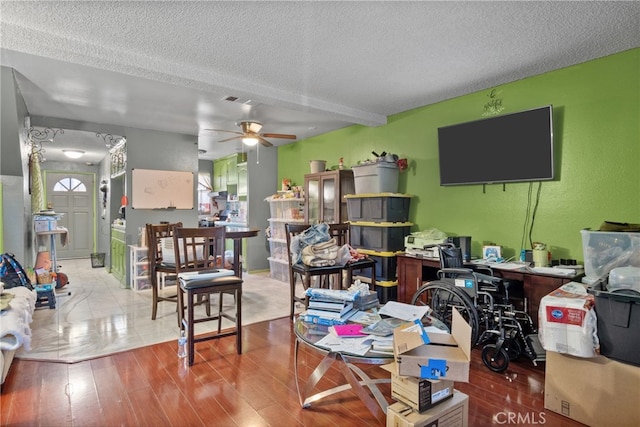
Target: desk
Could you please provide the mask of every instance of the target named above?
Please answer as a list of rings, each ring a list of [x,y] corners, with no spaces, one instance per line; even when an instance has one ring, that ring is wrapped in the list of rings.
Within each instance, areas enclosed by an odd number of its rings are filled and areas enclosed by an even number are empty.
[[[581,275],[569,276],[554,276],[522,270],[502,270],[493,268],[494,275],[523,283],[523,292],[527,302],[527,312],[531,317],[536,328],[538,327],[538,310],[541,298],[569,281],[579,281]],[[411,303],[412,297],[424,282],[437,279],[437,271],[441,268],[439,259],[420,257],[401,253],[397,257],[397,274],[398,278],[397,297],[399,302]]]
[[[226,226],[226,239],[232,239],[234,248],[233,251],[233,263],[234,273],[237,277],[242,278],[242,267],[240,261],[240,256],[242,252],[242,238],[254,237],[258,235],[259,230],[246,227],[240,227]]]
[[[294,370],[296,386],[301,406],[306,409],[310,407],[311,403],[333,394],[347,390],[351,388],[374,416],[384,422],[387,407],[389,403],[378,388],[376,384],[385,383],[390,383],[390,377],[379,379],[372,379],[361,369],[354,364],[382,365],[390,363],[394,360],[394,356],[369,352],[364,355],[355,355],[338,352],[333,352],[316,344],[321,339],[328,334],[328,326],[304,323],[299,316],[295,322],[294,329],[296,337],[294,360]],[[325,356],[309,377],[301,391],[298,373],[298,356],[300,344],[307,345]],[[345,384],[308,396],[329,369],[334,362],[338,363],[337,367],[346,380]],[[435,326],[448,331],[447,325],[432,317],[428,316],[423,319],[423,324]],[[364,387],[369,388],[369,393]]]

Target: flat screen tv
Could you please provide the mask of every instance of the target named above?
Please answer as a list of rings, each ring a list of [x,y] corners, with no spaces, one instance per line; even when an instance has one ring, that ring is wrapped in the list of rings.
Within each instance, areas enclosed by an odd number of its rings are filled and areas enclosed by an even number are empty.
[[[442,186],[554,180],[554,160],[552,112],[552,105],[533,109],[439,128],[438,133],[440,180]]]

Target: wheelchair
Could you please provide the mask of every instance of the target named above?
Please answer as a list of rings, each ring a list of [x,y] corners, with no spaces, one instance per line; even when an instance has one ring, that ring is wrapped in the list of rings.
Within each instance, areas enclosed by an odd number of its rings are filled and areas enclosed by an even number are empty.
[[[545,353],[538,340],[532,319],[525,311],[517,310],[510,302],[504,288],[502,293],[496,283],[501,278],[491,278],[487,287],[483,288],[481,280],[487,280],[486,276],[467,268],[441,268],[438,272],[438,279],[424,284],[412,297],[412,305],[427,305],[430,309],[429,313],[451,327],[452,311],[455,307],[471,327],[471,341],[473,346],[482,345],[482,360],[486,367],[495,372],[504,372],[508,367],[510,362],[525,354],[536,366],[538,361],[543,361]]]

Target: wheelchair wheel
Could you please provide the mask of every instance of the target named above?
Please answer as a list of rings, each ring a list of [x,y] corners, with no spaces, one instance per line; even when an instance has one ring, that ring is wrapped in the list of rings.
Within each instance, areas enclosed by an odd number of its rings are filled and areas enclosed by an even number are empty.
[[[508,355],[509,361],[513,361],[518,359],[523,353],[523,348],[519,338],[516,337],[505,341],[503,348],[505,347]]]
[[[457,289],[449,282],[441,280],[437,280],[428,283],[420,288],[412,298],[412,305],[428,305],[431,310],[431,314],[451,328],[452,322],[452,308],[455,307],[462,316],[469,324],[472,330],[471,337],[471,342],[474,346],[478,340],[480,323],[478,312],[471,299],[467,294]]]
[[[509,356],[506,349],[503,347],[498,350],[497,346],[494,344],[488,344],[483,347],[482,352],[482,359],[484,364],[491,370],[495,372],[502,372],[506,370],[509,364]]]

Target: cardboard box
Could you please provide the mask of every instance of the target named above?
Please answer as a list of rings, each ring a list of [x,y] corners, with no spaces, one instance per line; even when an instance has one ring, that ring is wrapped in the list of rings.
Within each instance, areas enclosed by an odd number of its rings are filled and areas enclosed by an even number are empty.
[[[618,362],[603,356],[587,359],[548,351],[546,355],[544,408],[593,427],[624,426],[637,426],[640,419],[640,407],[638,395],[640,388],[640,367]]]
[[[42,232],[56,230],[57,228],[57,220],[53,219],[47,219],[43,220],[37,219],[39,220],[34,220],[34,226],[35,232]]]
[[[425,427],[429,426],[446,427],[467,427],[468,423],[469,399],[467,395],[456,390],[452,398],[422,413],[418,413],[403,403],[399,402],[390,405],[387,409],[387,427]]]
[[[401,376],[397,374],[397,363],[392,363],[381,367],[391,373],[391,388],[392,398],[405,404],[411,407],[418,412],[423,412],[444,401],[454,396],[454,382],[449,380],[432,380]]]
[[[570,282],[542,297],[540,302],[538,316],[539,323],[538,335],[544,350],[568,354],[581,357],[595,357],[599,346],[596,334],[597,319],[594,309],[594,297],[588,293],[584,285],[576,282]]]
[[[471,349],[471,327],[454,307],[452,314],[452,329],[451,334],[441,333],[435,333],[427,334],[422,327],[417,325],[401,326],[394,330],[394,352],[395,360],[398,366],[398,374],[404,376],[410,376],[435,380],[444,379],[454,381],[469,382],[469,376]]]

